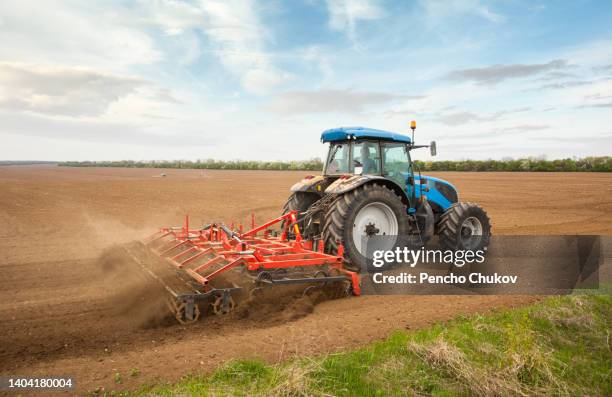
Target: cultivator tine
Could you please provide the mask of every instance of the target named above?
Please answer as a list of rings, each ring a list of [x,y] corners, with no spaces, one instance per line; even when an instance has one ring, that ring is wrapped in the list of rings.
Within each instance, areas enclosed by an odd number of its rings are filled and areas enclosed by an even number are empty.
[[[197,247],[192,245],[192,246],[187,249],[187,250],[180,252],[174,256],[171,257],[170,260],[178,264],[180,264],[179,258],[180,260],[180,258],[185,256],[185,255],[193,253],[195,251],[197,251]]]
[[[210,273],[205,277],[208,279],[212,279],[216,277],[218,275],[239,265],[243,263],[243,259],[242,258],[238,258],[233,261],[226,264],[222,267]]]
[[[203,270],[219,262],[224,260],[223,258],[219,256],[215,256],[214,258],[210,259],[210,260],[194,269],[189,269],[198,274]]]
[[[199,252],[192,256],[181,262],[177,262],[179,267],[181,268],[189,264],[195,260],[205,255],[210,255],[213,251],[212,247],[207,249],[206,249],[199,250]]]
[[[147,266],[136,256],[126,247],[123,247],[126,252],[136,263],[140,265],[145,272],[162,286],[163,286],[165,290],[169,292],[173,298],[178,297],[178,294],[174,289],[169,286],[156,274]]]
[[[231,295],[242,287],[215,288],[215,280],[220,279],[234,268],[243,268],[245,272],[244,280],[258,285],[253,291],[265,286],[297,284],[307,284],[306,292],[330,283],[349,283],[351,292],[360,294],[358,275],[343,268],[342,246],[338,255],[330,255],[323,252],[323,245],[321,241],[303,241],[297,222],[296,210],[284,215],[257,226],[254,215],[251,216],[251,229],[244,232],[241,224],[236,228],[214,223],[208,224],[201,229],[189,230],[189,220],[186,216],[183,227],[164,228],[145,239],[146,244],[155,253],[169,262],[182,275],[190,280],[195,292],[184,294],[173,292],[172,309],[178,321],[184,324],[196,320],[200,315],[198,303],[207,302],[212,305],[214,314],[226,314],[231,312],[235,305]],[[284,221],[284,229],[280,237],[271,237],[268,230],[271,226]],[[333,269],[336,274],[332,276],[321,268]],[[295,239],[287,239],[289,227]],[[302,269],[314,269],[310,275]]]
[[[190,243],[189,239],[184,241],[182,241],[168,248],[161,252],[160,251],[160,255],[165,256],[169,253],[177,248],[178,248],[185,245]]]

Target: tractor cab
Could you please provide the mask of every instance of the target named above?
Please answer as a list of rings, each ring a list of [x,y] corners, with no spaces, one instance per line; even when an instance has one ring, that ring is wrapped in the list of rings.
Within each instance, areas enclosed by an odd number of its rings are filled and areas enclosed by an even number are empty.
[[[383,176],[391,171],[387,163],[397,165],[401,162],[408,166],[410,161],[408,152],[412,140],[406,136],[385,131],[359,127],[343,127],[324,131],[321,137],[321,141],[330,143],[329,150],[324,169],[324,174],[329,176],[346,174],[363,175],[379,175]]]
[[[343,127],[324,131],[321,137],[322,142],[330,142],[328,154],[324,166],[323,175],[327,178],[335,179],[341,177],[345,179],[350,176],[380,177],[392,183],[405,194],[406,198],[412,208],[418,194],[415,190],[415,180],[410,153],[412,149],[417,148],[413,144],[413,139],[407,136],[391,132],[361,127]],[[432,143],[432,155],[435,150],[435,142]]]

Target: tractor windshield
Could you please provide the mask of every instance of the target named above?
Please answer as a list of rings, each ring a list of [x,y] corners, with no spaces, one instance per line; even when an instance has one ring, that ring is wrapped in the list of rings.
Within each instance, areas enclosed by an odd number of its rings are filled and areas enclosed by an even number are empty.
[[[330,145],[330,149],[325,168],[325,175],[346,174],[350,172],[349,163],[349,143],[336,143]]]
[[[412,173],[409,155],[405,144],[401,143],[382,143],[384,176],[395,182],[404,189],[407,187],[407,179]]]

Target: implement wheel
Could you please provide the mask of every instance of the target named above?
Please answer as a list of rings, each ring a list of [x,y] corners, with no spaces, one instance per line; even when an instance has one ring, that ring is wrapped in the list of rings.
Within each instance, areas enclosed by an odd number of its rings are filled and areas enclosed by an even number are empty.
[[[336,254],[340,243],[344,244],[344,257],[350,262],[346,267],[359,272],[367,263],[366,252],[368,238],[376,236],[390,236],[379,249],[393,249],[397,241],[397,236],[408,235],[409,227],[406,207],[399,196],[387,187],[376,184],[367,184],[339,196],[332,204],[325,217],[322,234],[327,252]]]
[[[223,297],[225,296],[221,295],[216,298],[212,305],[213,311],[216,315],[224,315],[228,314],[232,312],[235,306],[235,302],[231,296]]]
[[[190,324],[195,322],[199,319],[200,315],[200,311],[198,305],[192,302],[193,303],[186,302],[184,301],[179,303],[175,303],[174,307],[174,311],[175,317],[179,323],[185,325]]]
[[[481,250],[488,246],[491,233],[491,229],[490,220],[486,212],[479,205],[472,203],[455,203],[444,212],[440,219],[438,226],[440,243],[441,249],[456,250],[470,250],[474,251]]]

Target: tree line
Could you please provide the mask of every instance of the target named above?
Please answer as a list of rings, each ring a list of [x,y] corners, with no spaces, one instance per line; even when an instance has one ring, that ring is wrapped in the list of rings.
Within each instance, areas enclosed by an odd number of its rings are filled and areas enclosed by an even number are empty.
[[[470,171],[474,172],[493,171],[520,172],[612,172],[612,157],[608,156],[588,157],[577,159],[569,159],[549,160],[534,158],[495,160],[426,161],[415,161],[415,170],[428,171]],[[145,168],[203,169],[252,170],[282,170],[321,171],[324,163],[318,158],[308,160],[302,161],[243,161],[239,160],[227,161],[210,159],[193,161],[133,161],[129,160],[119,161],[76,161],[60,162],[59,166],[82,167],[112,167]]]
[[[600,157],[588,157],[577,159],[566,158],[568,159],[547,160],[536,158],[509,159],[501,160],[472,160],[450,161],[415,161],[415,164],[423,171],[471,171],[475,172],[484,171],[529,172],[612,172],[612,157],[608,156]]]
[[[187,161],[134,161],[130,160],[116,161],[72,161],[59,163],[60,166],[83,167],[116,167],[139,168],[198,169],[215,169],[238,170],[292,170],[319,171],[323,169],[323,162],[318,158],[302,161],[248,161],[236,160],[228,161],[209,159],[205,160]]]
[[[0,160],[0,166],[19,165],[46,165],[57,164],[57,162],[55,161],[47,161],[27,160]]]

